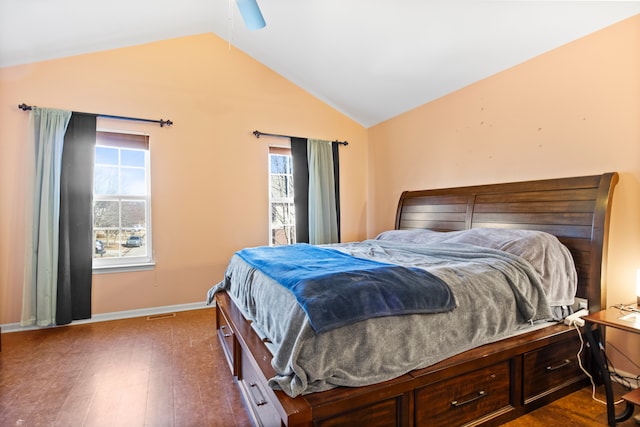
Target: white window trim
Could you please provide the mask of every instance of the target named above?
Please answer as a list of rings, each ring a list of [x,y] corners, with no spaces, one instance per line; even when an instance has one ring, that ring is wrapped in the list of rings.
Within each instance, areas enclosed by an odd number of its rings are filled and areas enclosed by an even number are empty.
[[[126,272],[145,271],[154,270],[156,263],[154,261],[136,264],[118,264],[98,266],[93,266],[93,274],[100,274],[119,273]]]
[[[93,274],[101,274],[151,270],[155,268],[155,263],[153,247],[153,242],[151,204],[151,176],[150,145],[145,154],[146,170],[146,189],[147,193],[146,197],[134,196],[130,198],[137,200],[144,198],[146,202],[147,208],[145,212],[146,216],[146,231],[145,240],[147,247],[147,256],[129,257],[107,258],[106,259],[93,256],[92,261],[92,268]],[[97,131],[149,136],[148,134],[139,132],[105,129],[97,129]],[[94,193],[94,200],[109,199],[114,197],[110,196],[96,197]],[[125,200],[130,197],[118,195],[119,198]]]
[[[293,203],[293,198],[278,198],[280,197],[273,198],[271,193],[272,185],[271,160],[271,155],[273,154],[277,155],[276,153],[272,153],[269,151],[267,157],[268,163],[268,207],[269,221],[268,234],[268,238],[269,246],[273,246],[273,230],[272,213],[273,203],[286,203],[290,202]],[[285,145],[270,145],[269,150],[272,148],[282,148],[290,150],[291,146],[289,143]],[[294,223],[290,225],[295,227],[295,223]]]

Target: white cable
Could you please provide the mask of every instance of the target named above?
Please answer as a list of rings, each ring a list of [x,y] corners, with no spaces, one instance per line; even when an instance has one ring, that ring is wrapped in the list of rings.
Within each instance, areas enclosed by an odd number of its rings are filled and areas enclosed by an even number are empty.
[[[581,354],[583,350],[584,346],[584,342],[580,328],[575,322],[573,325],[578,334],[581,343],[580,348],[577,354],[577,360],[580,368],[585,374],[589,378],[592,385],[592,399],[601,404],[607,405],[607,402],[601,400],[596,397],[596,386],[593,378],[587,370],[583,366],[581,359]],[[614,405],[624,402],[621,398],[619,401],[614,402]],[[604,373],[603,371],[603,375],[609,375],[609,372]]]

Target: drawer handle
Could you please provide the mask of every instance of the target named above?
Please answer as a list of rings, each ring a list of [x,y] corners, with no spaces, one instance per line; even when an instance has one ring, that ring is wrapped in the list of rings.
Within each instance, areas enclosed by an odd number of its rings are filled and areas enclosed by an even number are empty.
[[[233,334],[232,332],[226,333],[224,332],[227,328],[228,330],[227,326],[223,325],[219,327],[222,333],[225,338],[228,338],[233,336]]]
[[[252,382],[249,389],[252,395],[252,397],[256,406],[262,406],[268,403],[264,398],[260,389],[257,385],[257,384]],[[257,400],[256,395],[256,391],[259,395],[259,397]]]
[[[558,369],[560,369],[572,363],[569,359],[566,359],[559,364],[555,366],[547,366],[546,369],[548,371],[554,371]]]
[[[482,390],[481,390],[477,392],[477,395],[465,401],[460,402],[456,400],[455,400],[451,402],[451,406],[455,408],[463,406],[469,404],[482,398],[487,396],[487,395],[486,391]]]

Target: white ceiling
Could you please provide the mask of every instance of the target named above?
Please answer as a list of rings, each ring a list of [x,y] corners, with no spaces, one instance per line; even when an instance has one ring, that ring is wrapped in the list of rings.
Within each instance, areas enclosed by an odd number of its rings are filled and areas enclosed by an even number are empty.
[[[253,31],[246,30],[233,0],[0,0],[0,67],[22,64],[194,34],[213,32],[286,78],[366,127],[371,126],[576,39],[639,13],[640,1],[609,1],[361,0],[258,0],[267,25],[264,29]]]

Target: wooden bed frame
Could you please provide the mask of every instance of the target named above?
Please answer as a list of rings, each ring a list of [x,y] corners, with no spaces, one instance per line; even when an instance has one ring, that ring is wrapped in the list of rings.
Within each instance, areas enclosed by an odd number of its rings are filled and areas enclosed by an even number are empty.
[[[232,374],[240,386],[249,413],[256,425],[275,426],[378,426],[497,425],[520,416],[584,386],[586,378],[579,368],[576,357],[580,343],[574,328],[558,324],[473,349],[423,369],[410,372],[387,382],[356,388],[341,387],[328,391],[291,398],[268,387],[266,380],[276,374],[270,363],[272,355],[225,292],[216,295],[217,330]],[[500,227],[541,230],[555,235],[569,248],[575,259],[578,275],[578,296],[588,300],[590,310],[595,311],[604,306],[604,282],[608,228],[613,190],[618,180],[617,172],[602,175],[418,191],[407,191],[402,194],[398,205],[395,229],[421,228],[448,231],[482,227]]]

